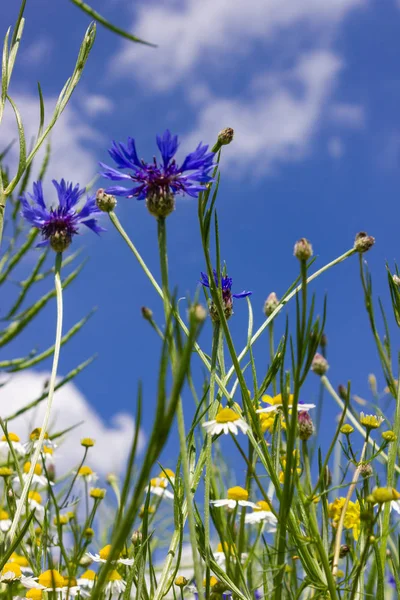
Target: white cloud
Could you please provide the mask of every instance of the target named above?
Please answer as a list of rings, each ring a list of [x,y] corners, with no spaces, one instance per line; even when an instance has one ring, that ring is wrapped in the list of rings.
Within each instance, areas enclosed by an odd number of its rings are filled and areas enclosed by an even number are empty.
[[[57,432],[83,421],[82,425],[66,434],[55,453],[57,474],[61,475],[79,463],[83,455],[83,449],[79,441],[84,437],[93,437],[97,444],[89,452],[87,463],[97,472],[104,475],[110,472],[119,472],[123,467],[127,459],[134,432],[134,420],[130,415],[123,413],[116,413],[112,419],[104,422],[85,397],[73,383],[68,383],[55,393],[52,410],[50,432]],[[49,372],[25,371],[12,376],[5,386],[0,388],[0,414],[3,419],[40,396],[45,382],[49,380]],[[43,420],[46,400],[33,409],[9,422],[9,430],[19,435],[22,441],[26,441],[32,429],[41,425]],[[141,433],[139,448],[143,447],[144,438]]]
[[[341,139],[337,137],[331,137],[328,142],[328,147],[327,145],[329,155],[333,158],[338,159],[342,157],[344,153],[344,145]]]
[[[347,127],[356,128],[362,128],[365,124],[365,109],[360,105],[343,103],[333,104],[330,111],[330,115],[333,121],[339,124]]]
[[[108,114],[112,112],[114,108],[114,103],[107,97],[103,95],[87,94],[81,97],[80,102],[87,115],[91,117],[95,117],[101,114]]]
[[[206,62],[208,68],[224,71],[226,67],[225,57],[232,63],[233,55],[254,54],[256,42],[265,45],[280,37],[286,53],[294,44],[298,33],[295,28],[299,27],[309,33],[309,38],[314,44],[327,35],[344,16],[353,8],[364,3],[364,0],[330,0],[326,2],[319,0],[233,0],[187,0],[183,2],[142,4],[136,13],[132,28],[136,35],[159,45],[158,49],[152,50],[144,46],[123,43],[119,52],[113,57],[109,66],[110,75],[130,77],[134,75],[145,81],[147,87],[162,89],[172,87],[190,73],[199,62]]]
[[[47,62],[51,54],[53,47],[53,42],[49,39],[43,37],[35,41],[22,51],[21,56],[22,61],[24,65],[30,67],[39,65],[44,62]]]
[[[290,70],[277,72],[272,78],[268,73],[253,82],[252,87],[259,92],[248,99],[212,98],[198,111],[198,123],[186,142],[188,148],[201,140],[213,143],[219,130],[227,126],[232,127],[235,131],[235,140],[224,152],[224,163],[234,167],[236,172],[250,169],[260,171],[271,170],[277,162],[284,160],[298,160],[307,154],[312,137],[324,107],[325,101],[335,83],[341,68],[341,63],[335,55],[325,50],[301,56],[295,66]],[[295,87],[297,92],[293,93]]]
[[[97,170],[97,162],[87,145],[94,142],[99,143],[104,141],[99,132],[89,125],[86,118],[69,103],[50,134],[51,146],[51,153],[48,171],[49,176],[46,185],[50,179],[65,179],[85,185],[93,178]],[[39,124],[39,104],[38,97],[30,94],[16,94],[12,96],[22,117],[28,149],[30,145],[30,141],[36,136]],[[0,150],[12,140],[16,140],[8,156],[15,170],[18,159],[18,133],[14,116],[11,108],[8,104],[0,128],[2,144]],[[46,111],[46,124],[50,118],[56,102],[55,98],[44,98]],[[45,143],[34,160],[33,177],[39,172],[45,149]],[[9,166],[10,161],[6,161]]]

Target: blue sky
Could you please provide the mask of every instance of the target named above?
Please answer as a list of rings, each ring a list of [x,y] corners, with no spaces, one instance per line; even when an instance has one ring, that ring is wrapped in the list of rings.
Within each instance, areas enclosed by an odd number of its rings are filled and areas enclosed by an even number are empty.
[[[128,135],[136,138],[140,155],[150,160],[155,152],[155,135],[168,127],[182,138],[181,156],[201,141],[213,145],[217,132],[228,125],[236,130],[234,143],[223,151],[218,209],[221,226],[222,255],[237,290],[251,289],[256,327],[263,322],[262,303],[272,290],[281,295],[297,275],[298,265],[292,254],[294,241],[303,235],[313,242],[318,268],[351,247],[356,231],[364,230],[377,238],[376,247],[366,256],[374,276],[375,291],[389,304],[384,262],[399,259],[397,213],[400,184],[400,76],[398,71],[400,3],[393,0],[286,0],[203,0],[137,2],[96,0],[92,6],[105,17],[159,46],[155,49],[125,42],[99,26],[96,42],[77,91],[53,133],[49,179],[63,177],[85,184],[95,175],[97,160],[109,161],[106,153],[112,139],[125,141]],[[110,224],[101,239],[88,234],[78,241],[89,260],[79,280],[65,293],[65,330],[94,306],[99,308],[82,333],[62,351],[59,373],[63,374],[96,351],[98,360],[75,382],[92,409],[105,420],[104,436],[110,435],[109,420],[117,413],[133,414],[138,380],[144,381],[145,407],[144,430],[152,423],[159,342],[141,316],[141,305],[152,307],[157,321],[162,325],[162,306],[142,272]],[[41,82],[49,112],[72,67],[89,19],[68,1],[28,0],[23,41],[10,92],[20,109],[27,131],[34,131],[38,123],[37,80]],[[329,272],[313,285],[321,306],[327,291],[330,375],[334,385],[352,379],[354,393],[368,396],[367,375],[376,371],[381,388],[383,384],[363,304],[358,273],[357,257]],[[181,198],[168,222],[169,256],[172,284],[179,286],[180,296],[195,292],[200,270],[204,268],[198,231],[196,201]],[[156,223],[140,202],[121,198],[117,214],[154,273],[158,275]],[[53,338],[54,308],[50,308],[13,348],[16,356],[33,346],[46,347]],[[237,301],[231,324],[238,350],[244,346],[247,323],[246,302]],[[1,34],[15,21],[17,6],[7,2],[0,8]],[[1,127],[1,147],[16,135],[10,114]],[[256,355],[261,369],[267,358],[267,338],[256,343]],[[318,381],[311,375],[303,400],[316,400]],[[126,440],[130,431],[117,425],[112,440]],[[336,409],[330,405],[324,417],[323,432],[327,431]],[[209,325],[202,334],[201,346],[209,352],[211,333]],[[173,435],[166,455],[172,458],[177,446]],[[278,333],[283,327],[284,318],[277,320]]]

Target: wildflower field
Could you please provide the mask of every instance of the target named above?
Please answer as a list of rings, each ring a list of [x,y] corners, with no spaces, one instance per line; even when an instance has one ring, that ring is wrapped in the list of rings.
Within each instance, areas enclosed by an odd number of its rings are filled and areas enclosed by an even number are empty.
[[[400,324],[400,274],[395,262],[382,264],[386,279],[382,300],[375,294],[367,261],[376,243],[370,232],[355,231],[350,246],[343,236],[343,252],[324,264],[300,230],[290,249],[297,276],[280,295],[272,291],[272,281],[235,280],[223,245],[231,230],[219,216],[226,155],[236,142],[235,123],[221,122],[212,139],[195,139],[183,154],[179,149],[181,139],[170,127],[166,109],[164,126],[154,141],[154,154],[144,158],[131,121],[124,138],[109,139],[106,163],[101,150],[93,181],[77,181],[74,172],[52,175],[52,140],[57,138],[60,119],[89,67],[98,29],[139,49],[153,45],[121,28],[79,0],[72,0],[76,12],[92,19],[76,52],[75,66],[65,78],[51,113],[38,83],[35,136],[27,136],[24,126],[26,116],[14,99],[12,81],[24,42],[25,12],[30,0],[22,0],[16,22],[8,24],[2,52],[2,83],[0,99],[0,289],[17,284],[10,306],[1,298],[1,385],[5,391],[15,375],[51,360],[51,372],[38,399],[0,413],[0,598],[50,600],[90,598],[98,600],[226,599],[305,600],[311,599],[352,600],[363,598],[390,600],[400,597],[400,458],[400,393],[398,335]],[[145,280],[153,294],[152,309],[144,305],[136,316],[158,344],[149,370],[157,392],[151,397],[132,366],[130,417],[135,423],[131,437],[114,441],[125,446],[122,472],[103,474],[93,467],[99,440],[86,435],[90,423],[54,427],[60,388],[79,377],[92,360],[76,364],[68,374],[60,373],[60,358],[73,337],[84,338],[87,317],[66,328],[70,287],[74,288],[82,266],[71,268],[91,235],[97,244],[108,244],[110,254],[127,253],[137,296]],[[359,292],[371,347],[378,359],[380,372],[368,374],[369,400],[357,397],[350,382],[338,385],[328,360],[329,279],[338,267],[351,261],[359,278]],[[182,291],[171,256],[170,222],[183,207],[197,214],[197,240],[203,269],[193,274],[192,292]],[[151,223],[158,264],[146,260],[120,209],[121,205],[142,211]],[[15,344],[46,311],[46,318],[36,330],[40,348],[42,331],[51,331],[51,346],[14,358]],[[68,439],[78,431],[80,443],[76,464],[65,469],[58,467]],[[6,139],[1,130],[5,111],[11,111],[17,138]],[[275,249],[268,247],[268,231],[260,242],[260,249],[273,264]],[[29,434],[23,436],[16,425],[23,416],[30,425]],[[315,293],[314,282],[324,277],[327,295]],[[109,385],[114,373],[104,368],[101,385]],[[254,287],[265,296],[263,305],[254,303]],[[242,192],[247,206],[252,203],[250,186]],[[231,332],[238,313],[244,330]],[[237,239],[246,262],[246,239]],[[122,351],[109,340],[110,355]],[[257,355],[256,346],[264,340],[265,353]],[[42,296],[37,292],[42,282],[50,286]],[[113,287],[113,274],[103,271]],[[111,442],[105,453],[116,452]],[[287,216],[282,206],[282,228]],[[171,437],[177,442],[171,455]],[[128,338],[127,345],[142,341]]]

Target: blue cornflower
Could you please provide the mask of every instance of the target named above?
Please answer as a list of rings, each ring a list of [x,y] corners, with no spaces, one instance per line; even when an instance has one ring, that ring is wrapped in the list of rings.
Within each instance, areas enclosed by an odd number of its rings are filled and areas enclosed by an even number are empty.
[[[211,170],[214,166],[213,160],[216,155],[212,152],[208,152],[208,146],[200,143],[194,152],[188,154],[181,165],[177,164],[174,158],[178,148],[178,136],[172,135],[168,129],[162,136],[157,136],[157,145],[161,154],[162,162],[158,163],[154,156],[152,163],[147,163],[138,158],[134,139],[129,136],[127,144],[113,142],[109,153],[119,169],[129,169],[130,173],[124,173],[100,162],[100,166],[105,170],[100,173],[104,177],[114,181],[127,180],[134,183],[134,187],[127,188],[119,186],[112,186],[106,189],[107,193],[118,196],[135,197],[139,200],[146,200],[149,211],[155,216],[166,217],[174,208],[176,194],[186,194],[193,197],[205,189],[205,184],[212,181]]]
[[[221,274],[221,281],[222,299],[224,307],[225,316],[227,320],[233,313],[233,298],[245,298],[253,293],[244,291],[238,294],[232,294],[231,290],[232,286],[232,278]],[[211,318],[215,321],[219,321],[218,312],[212,301],[209,306]],[[209,288],[210,284],[208,275],[202,272],[200,282],[205,287]],[[214,268],[213,272],[215,284],[218,288],[218,275],[216,270]]]
[[[41,180],[33,184],[33,194],[23,194],[20,199],[22,206],[21,215],[33,226],[39,229],[44,239],[37,246],[49,245],[57,252],[62,252],[67,249],[71,242],[73,236],[79,232],[79,225],[83,224],[96,233],[106,231],[98,225],[97,220],[91,216],[101,212],[96,205],[95,196],[88,196],[85,203],[80,210],[76,210],[76,205],[85,193],[85,189],[80,189],[78,185],[74,186],[63,179],[59,182],[53,180],[52,182],[56,189],[59,203],[56,207],[47,208],[44,201],[43,190]],[[32,205],[29,199],[33,201]]]

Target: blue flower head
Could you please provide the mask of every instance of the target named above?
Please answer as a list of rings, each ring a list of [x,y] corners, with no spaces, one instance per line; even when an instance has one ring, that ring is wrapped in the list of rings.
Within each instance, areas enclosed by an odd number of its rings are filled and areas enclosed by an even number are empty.
[[[80,189],[78,185],[74,186],[63,179],[59,182],[53,180],[52,182],[56,189],[58,198],[58,205],[49,208],[45,205],[41,180],[33,184],[33,194],[23,194],[20,199],[22,206],[21,215],[34,227],[39,229],[43,237],[43,241],[38,246],[50,245],[55,252],[62,252],[68,248],[74,235],[79,233],[79,225],[83,224],[96,233],[99,233],[106,230],[99,226],[96,219],[91,216],[100,212],[95,202],[95,196],[88,196],[80,211],[76,209],[76,205],[85,193],[85,189]]]
[[[115,181],[127,180],[134,185],[128,188],[117,186],[112,186],[106,189],[107,193],[118,196],[135,197],[139,200],[146,200],[149,211],[155,216],[166,217],[174,208],[176,194],[186,194],[193,197],[205,189],[205,184],[213,180],[209,172],[214,166],[213,161],[215,154],[208,151],[208,146],[200,143],[193,153],[188,154],[181,165],[177,164],[174,158],[178,148],[178,136],[172,135],[168,129],[162,136],[157,136],[157,145],[160,151],[162,160],[158,163],[155,156],[150,164],[138,159],[134,138],[129,137],[126,144],[113,142],[109,153],[119,169],[128,169],[130,173],[125,173],[101,163],[103,177]]]
[[[222,292],[222,299],[224,306],[225,318],[228,320],[233,313],[233,298],[245,298],[253,293],[244,291],[237,294],[232,294],[231,290],[232,288],[232,278],[229,277],[221,273],[221,277],[220,288]],[[209,306],[211,318],[215,321],[219,321],[218,312],[212,301]],[[208,275],[202,272],[200,282],[205,287],[210,288],[210,283]],[[214,268],[213,272],[215,284],[219,288],[218,276],[217,272]]]

